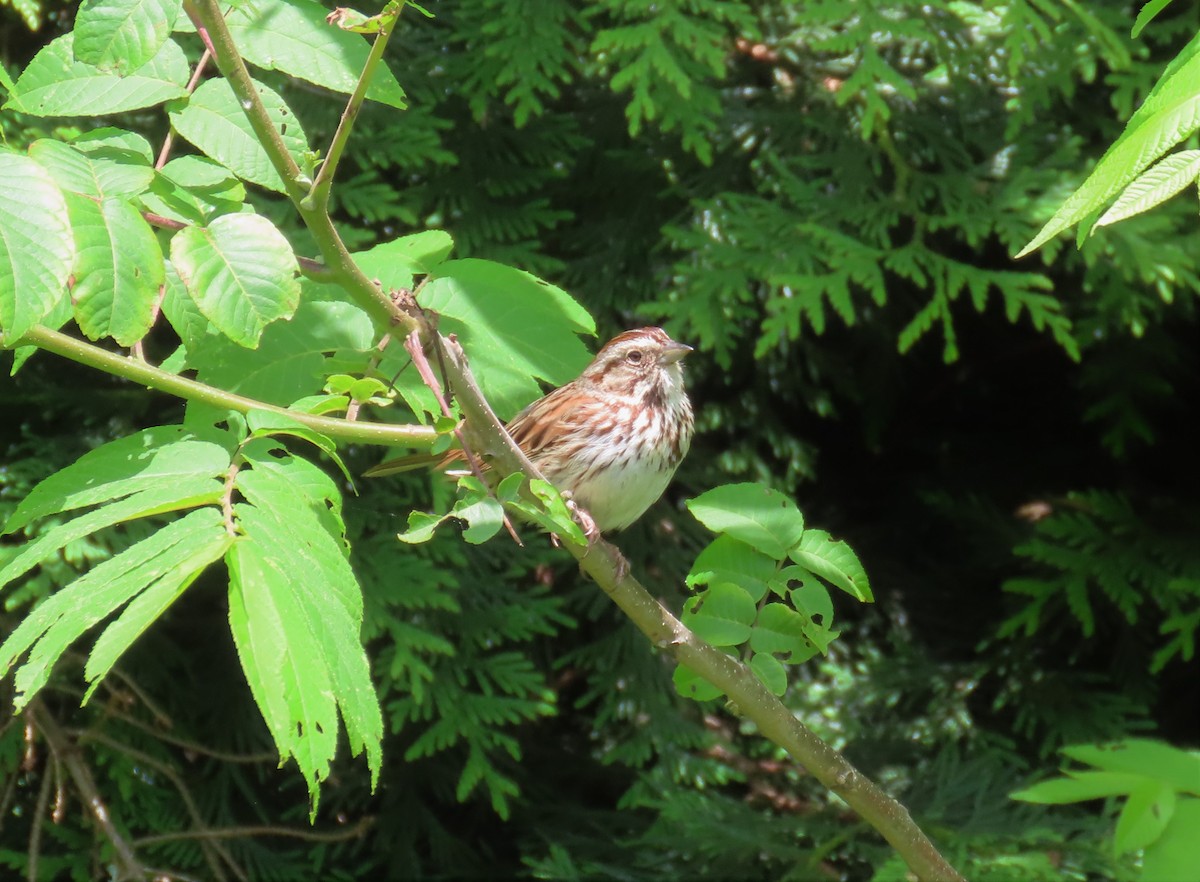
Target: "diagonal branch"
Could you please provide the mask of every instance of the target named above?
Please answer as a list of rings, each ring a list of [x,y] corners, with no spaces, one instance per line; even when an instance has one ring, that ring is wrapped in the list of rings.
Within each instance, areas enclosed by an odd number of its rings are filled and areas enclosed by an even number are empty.
[[[563,542],[580,566],[655,645],[721,689],[742,715],[756,723],[761,734],[780,746],[889,841],[921,882],[964,882],[963,878],[944,858],[904,808],[796,718],[786,706],[768,690],[746,665],[699,639],[629,574],[629,565],[617,547],[600,538],[587,545]],[[484,398],[457,343],[442,338],[448,375],[476,447],[490,453],[492,465],[502,476],[519,470],[529,477],[543,477],[508,435]]]
[[[25,712],[46,741],[57,760],[65,766],[88,810],[102,832],[113,848],[120,878],[139,879],[145,878],[146,870],[131,845],[119,831],[111,816],[88,766],[42,702],[35,698],[28,704]]]

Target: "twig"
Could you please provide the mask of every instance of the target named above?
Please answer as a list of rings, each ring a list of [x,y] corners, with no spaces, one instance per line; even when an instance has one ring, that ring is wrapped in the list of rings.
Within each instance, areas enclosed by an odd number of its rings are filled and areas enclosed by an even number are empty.
[[[325,158],[311,187],[303,201],[305,209],[326,212],[334,176],[358,114],[365,99],[367,90],[381,59],[392,32],[405,4],[401,2],[393,13],[389,13],[387,7],[381,15],[382,22],[355,87],[343,111]]]
[[[225,391],[160,369],[140,361],[113,353],[65,334],[39,326],[31,330],[19,341],[3,341],[5,347],[19,342],[33,344],[68,359],[182,398],[198,401],[244,414],[257,410],[283,415],[330,437],[345,441],[389,445],[421,446],[431,444],[437,434],[433,427],[409,424],[366,423],[313,415],[276,406]]]
[[[191,740],[167,733],[133,716],[112,708],[105,708],[105,715],[147,733],[158,740],[187,752],[212,758],[222,762],[244,764],[254,764],[278,761],[278,752],[266,751],[254,754],[239,754],[222,751]]]
[[[189,96],[195,91],[207,63],[212,56],[211,51],[206,42],[206,47],[200,58],[186,87],[186,92]],[[154,167],[158,170],[164,167],[169,158],[173,142],[173,129],[169,128],[165,137]]]
[[[34,698],[26,707],[25,711],[45,740],[58,761],[64,765],[82,799],[104,835],[112,845],[120,878],[140,879],[145,877],[146,871],[130,844],[126,841],[115,825],[88,766],[84,763],[55,720],[40,699]]]
[[[237,538],[238,532],[234,519],[232,498],[235,490],[235,481],[240,468],[240,464],[236,456],[227,470],[221,498],[221,507],[223,520],[226,532],[231,537]]]
[[[30,829],[26,874],[28,882],[38,882],[38,869],[43,825],[46,821],[52,778],[49,765],[58,761],[52,752],[43,771]]]
[[[157,770],[176,788],[196,830],[204,832],[208,829],[189,790],[178,772],[167,763],[94,729],[72,731],[79,743],[92,742],[103,744],[129,757],[138,763]],[[244,882],[249,882],[249,878],[221,843],[201,839],[202,849],[214,877],[219,880],[228,879],[216,857],[222,858],[238,878]]]
[[[135,840],[135,844],[142,847],[167,842],[187,840],[222,839],[244,838],[258,836],[273,836],[294,838],[311,842],[330,843],[344,841],[361,836],[374,822],[374,818],[368,816],[361,819],[354,825],[341,831],[324,833],[289,827],[265,825],[253,826],[240,826],[151,835]]]
[[[405,345],[422,380],[434,394],[444,415],[452,418],[453,414],[443,393],[441,385],[434,375],[424,352],[418,333],[414,331],[406,338]],[[452,432],[460,444],[473,474],[488,491],[493,496],[490,485],[482,471],[482,466],[469,445],[461,428],[457,425]],[[524,546],[506,512],[502,516],[506,529],[518,546]]]

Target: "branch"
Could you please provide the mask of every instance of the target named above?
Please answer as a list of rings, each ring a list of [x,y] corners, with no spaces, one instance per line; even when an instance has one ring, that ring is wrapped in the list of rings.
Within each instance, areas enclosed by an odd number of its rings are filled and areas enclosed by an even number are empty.
[[[340,842],[359,837],[374,823],[374,819],[368,816],[362,818],[352,826],[336,832],[319,832],[290,827],[266,825],[256,826],[240,826],[221,828],[213,828],[152,835],[135,839],[135,845],[144,846],[182,840],[198,840],[227,839],[260,836],[273,836],[293,838],[311,842],[328,843]]]
[[[333,179],[335,172],[359,111],[365,99],[368,87],[405,4],[401,2],[392,14],[386,7],[381,16],[381,25],[355,87],[342,114],[325,159],[309,192],[303,201],[307,209],[326,213]]]
[[[34,698],[27,706],[25,712],[45,739],[58,761],[65,766],[90,813],[113,848],[120,878],[141,879],[146,876],[146,871],[132,847],[117,829],[101,796],[90,770],[40,699]]]
[[[582,568],[654,644],[722,690],[740,714],[753,721],[764,736],[782,748],[886,838],[921,882],[964,882],[963,877],[945,860],[903,807],[799,721],[744,664],[700,640],[646,590],[629,572],[628,564],[617,547],[600,538],[587,545],[563,543]],[[508,435],[479,390],[459,344],[439,338],[445,349],[448,376],[477,448],[492,454],[492,464],[501,476],[520,470],[528,477],[543,477]]]
[[[244,414],[256,410],[280,414],[330,437],[349,442],[393,445],[426,446],[432,443],[437,434],[433,427],[408,424],[367,423],[314,415],[291,410],[221,390],[203,383],[173,374],[135,359],[113,353],[65,334],[39,326],[29,331],[17,344],[32,344],[73,361],[185,399],[197,401]]]

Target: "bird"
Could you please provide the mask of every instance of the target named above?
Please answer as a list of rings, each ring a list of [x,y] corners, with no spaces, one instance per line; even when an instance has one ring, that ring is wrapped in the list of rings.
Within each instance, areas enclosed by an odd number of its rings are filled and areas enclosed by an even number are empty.
[[[694,431],[694,413],[684,387],[682,361],[693,349],[674,340],[660,327],[645,327],[624,331],[605,344],[579,377],[529,404],[505,426],[513,439],[535,466],[578,509],[587,513],[580,518],[587,534],[621,531],[635,522],[661,496],[690,447]],[[444,471],[460,465],[466,456],[459,449],[441,456],[415,455],[386,461],[363,473],[370,478],[430,465]]]

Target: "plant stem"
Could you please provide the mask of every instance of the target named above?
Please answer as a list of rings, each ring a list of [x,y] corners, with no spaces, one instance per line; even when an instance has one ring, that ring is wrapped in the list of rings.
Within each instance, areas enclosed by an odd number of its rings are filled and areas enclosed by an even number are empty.
[[[308,194],[302,202],[306,210],[326,211],[334,175],[358,114],[365,99],[367,90],[382,57],[392,32],[405,4],[401,2],[391,15],[386,10],[382,15],[382,23],[355,87],[341,116],[338,127],[331,141],[326,157]]]
[[[265,411],[284,415],[329,437],[349,442],[419,446],[428,446],[436,436],[434,429],[429,426],[359,422],[313,415],[287,409],[225,391],[166,371],[135,359],[117,354],[61,333],[38,326],[28,332],[19,343],[32,344],[73,361],[185,399],[197,401],[244,414],[252,410]]]

